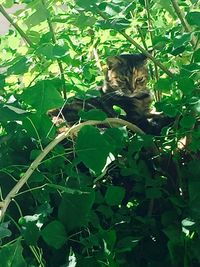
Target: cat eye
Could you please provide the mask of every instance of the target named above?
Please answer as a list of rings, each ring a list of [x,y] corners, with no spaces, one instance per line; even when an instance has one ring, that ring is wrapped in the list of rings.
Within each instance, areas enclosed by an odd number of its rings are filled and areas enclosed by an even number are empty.
[[[136,82],[138,83],[143,82],[145,78],[143,77],[139,77],[141,78],[136,78]]]

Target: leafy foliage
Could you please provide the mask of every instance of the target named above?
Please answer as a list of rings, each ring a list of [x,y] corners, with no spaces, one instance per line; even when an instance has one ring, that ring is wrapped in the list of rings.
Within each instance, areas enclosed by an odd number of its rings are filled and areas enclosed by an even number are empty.
[[[199,162],[200,139],[199,122],[200,105],[199,94],[199,66],[200,50],[199,46],[200,14],[197,0],[176,1],[154,0],[137,1],[69,0],[65,2],[56,0],[24,0],[20,1],[5,0],[0,7],[0,13],[9,18],[13,25],[5,35],[0,37],[0,175],[1,199],[0,206],[4,208],[6,197],[24,175],[30,164],[44,153],[44,149],[57,135],[57,130],[47,113],[49,109],[61,108],[75,96],[83,100],[98,96],[98,86],[102,85],[106,57],[122,53],[132,53],[153,48],[152,56],[153,62],[149,60],[149,71],[151,78],[148,85],[154,96],[154,107],[174,122],[168,127],[164,127],[160,136],[152,136],[130,133],[126,127],[105,128],[86,125],[79,131],[78,135],[57,144],[41,162],[23,187],[16,191],[0,225],[0,265],[19,267],[30,266],[69,267],[95,266],[128,267],[173,266],[195,267],[200,265],[200,255],[199,222],[200,218],[199,175],[200,171]],[[106,115],[102,111],[94,109],[87,112],[83,110],[79,113],[81,120],[106,120]],[[22,8],[10,17],[4,9],[15,5],[22,4]],[[159,150],[159,155],[152,154],[151,148],[156,145]],[[175,2],[179,11],[173,7]]]

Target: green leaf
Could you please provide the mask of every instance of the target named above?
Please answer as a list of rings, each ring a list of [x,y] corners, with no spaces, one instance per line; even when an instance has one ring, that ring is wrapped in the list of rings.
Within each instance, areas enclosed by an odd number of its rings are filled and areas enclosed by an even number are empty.
[[[23,74],[27,72],[29,68],[29,67],[31,64],[26,57],[21,57],[20,59],[15,62],[14,63],[12,66],[7,69],[7,75],[15,74],[16,75]]]
[[[146,193],[146,197],[150,199],[156,199],[161,197],[162,195],[160,188],[154,187],[150,187],[152,188],[146,188],[145,193]]]
[[[55,220],[50,223],[43,229],[41,234],[45,242],[49,245],[55,248],[55,249],[59,249],[66,243],[67,237],[65,229],[62,223],[56,220]]]
[[[10,237],[12,234],[12,233],[8,228],[8,223],[1,223],[0,226],[0,240],[6,237]]]
[[[162,102],[157,102],[155,105],[158,110],[158,111],[162,112],[161,111],[165,113],[166,115],[170,117],[174,117],[176,116],[178,112],[177,107],[175,104],[171,103],[167,103],[160,101]]]
[[[100,134],[99,130],[92,126],[85,126],[79,131],[75,148],[77,154],[79,158],[87,167],[91,169],[96,173],[97,173],[101,172],[105,165],[108,157],[109,156],[110,148],[104,137]]]
[[[132,236],[128,236],[126,237],[125,237],[118,241],[116,247],[118,252],[125,252],[132,251],[132,249],[138,245],[139,240],[140,239]]]
[[[185,77],[181,77],[181,78],[178,82],[178,86],[181,91],[186,95],[190,95],[193,91],[195,87],[194,82],[191,78]]]
[[[106,113],[101,110],[97,109],[92,109],[88,111],[81,110],[79,113],[79,114],[81,118],[81,119],[86,120],[95,120],[102,121],[106,119],[107,117]]]
[[[166,10],[173,18],[177,18],[176,17],[175,13],[173,9],[170,1],[162,0],[153,0],[154,2],[159,4],[161,7],[162,8]]]
[[[39,229],[37,225],[36,226],[36,221],[26,221],[26,223],[24,223],[22,230],[22,235],[24,238],[27,244],[30,245],[36,246],[37,244],[38,239],[40,235]]]
[[[35,85],[26,89],[21,95],[21,99],[31,106],[36,109],[39,114],[44,114],[49,110],[53,108],[57,108],[62,106],[64,102],[64,101],[60,94],[57,90],[55,85],[53,84],[54,80],[47,80],[45,81],[40,81]]]
[[[52,122],[50,118],[46,115],[42,115],[34,114],[33,115],[29,115],[27,118],[23,119],[23,126],[26,131],[28,135],[36,140],[40,141],[43,139],[49,138],[53,138],[55,135],[56,130],[55,127],[52,127]]]
[[[194,62],[198,63],[199,61],[200,63],[200,48],[198,49],[194,52],[193,58]]]
[[[30,16],[25,20],[26,25],[27,23],[28,28],[30,28],[39,24],[47,19],[48,15],[47,11],[43,4],[38,1],[36,6],[35,4],[35,7],[36,11]]]
[[[93,16],[87,16],[83,13],[80,14],[73,17],[75,18],[71,17],[70,17],[72,21],[71,23],[76,26],[80,29],[82,30],[88,27],[90,27],[94,26],[95,22],[96,22],[96,18]],[[66,23],[68,20],[67,18],[67,20]]]
[[[191,33],[183,33],[183,34],[176,36],[173,41],[174,49],[176,49],[180,47],[185,46],[190,42],[191,38]]]
[[[61,221],[66,227],[69,231],[70,231],[78,227],[84,227],[87,225],[89,217],[88,216],[95,199],[95,195],[94,191],[83,192],[83,194],[75,193],[76,192],[70,193],[64,193],[62,199],[58,212],[58,216]]]
[[[106,29],[114,29],[119,31],[120,30],[124,30],[130,26],[130,21],[127,21],[129,20],[122,18],[118,18],[120,19],[113,19],[109,21],[102,20],[98,21],[97,26],[98,24],[100,28],[105,30]]]
[[[109,186],[107,189],[105,196],[105,199],[108,204],[112,206],[115,205],[120,205],[125,195],[125,189],[123,187],[115,186]]]
[[[196,11],[192,12],[189,12],[186,16],[186,18],[188,22],[190,25],[194,25],[200,27],[200,12]]]
[[[20,242],[19,240],[13,243],[14,244],[9,244],[5,246],[0,249],[0,263],[2,267],[26,267],[27,265],[22,255],[22,247]]]
[[[113,128],[108,128],[103,135],[104,137],[107,141],[108,142],[112,153],[114,153],[122,150],[123,147],[125,147],[126,141],[128,139],[127,137],[127,133],[125,129]]]
[[[1,122],[14,121],[19,120],[19,121],[24,119],[24,118],[30,114],[31,113],[29,113],[24,110],[20,109],[10,105],[0,105],[0,120]]]
[[[185,116],[180,120],[180,124],[183,128],[190,129],[193,127],[196,121],[195,117],[191,115],[187,115]]]
[[[14,0],[6,0],[4,4],[3,2],[5,8],[11,8],[14,4]]]
[[[83,8],[87,9],[91,7],[92,6],[94,6],[100,1],[96,0],[77,0],[75,1],[77,5]]]
[[[172,87],[172,79],[170,78],[160,78],[155,85],[155,88],[160,91],[165,92],[170,92],[170,91]]]

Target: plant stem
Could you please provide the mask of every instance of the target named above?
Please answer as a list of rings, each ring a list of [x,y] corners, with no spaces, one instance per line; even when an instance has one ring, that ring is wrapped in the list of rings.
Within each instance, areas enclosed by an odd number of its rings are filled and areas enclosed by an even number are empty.
[[[154,35],[153,32],[153,27],[150,11],[149,0],[145,0],[145,5],[147,16],[148,29],[151,42],[152,48],[153,46]],[[161,97],[160,92],[154,88],[154,93],[156,101],[160,101]],[[160,79],[159,78],[157,65],[154,62],[155,76],[156,80]],[[154,51],[153,50],[152,53],[154,57],[155,55]]]
[[[165,72],[168,76],[173,78],[174,76],[172,72],[170,71],[159,61],[146,50],[136,42],[135,41],[133,38],[128,35],[123,31],[121,30],[117,30],[120,34],[124,36],[126,40],[127,40],[131,43],[139,50],[145,55],[149,58],[158,66]],[[104,20],[109,21],[109,17],[108,17],[97,7],[95,7],[96,12],[101,16]]]
[[[18,25],[18,24],[13,21],[13,20],[3,7],[4,6],[0,5],[0,12],[10,23],[17,31],[28,44],[30,47],[34,47],[34,45],[27,35],[26,34]]]
[[[192,30],[190,26],[186,20],[183,12],[180,8],[176,0],[171,0],[173,7],[177,15],[180,20],[182,25],[186,32],[191,33],[192,38],[191,39],[191,43],[195,48],[197,41],[195,37],[192,33]]]
[[[67,97],[66,92],[66,87],[65,80],[64,71],[62,63],[60,59],[57,59],[58,66],[60,71],[60,75],[62,82],[62,88],[64,99],[68,98]],[[54,45],[57,43],[55,34],[53,26],[49,15],[47,17],[47,21],[49,28],[50,31],[52,35],[52,41]],[[49,12],[46,6],[45,0],[42,0],[42,3],[47,12]]]

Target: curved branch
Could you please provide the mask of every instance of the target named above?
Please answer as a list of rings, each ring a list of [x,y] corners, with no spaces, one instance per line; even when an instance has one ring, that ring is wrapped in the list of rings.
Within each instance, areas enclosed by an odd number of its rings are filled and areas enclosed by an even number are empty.
[[[17,183],[11,190],[7,195],[4,200],[0,202],[0,222],[4,217],[7,209],[10,203],[24,185],[28,180],[29,178],[49,152],[59,143],[66,138],[71,137],[77,134],[82,127],[86,125],[100,125],[104,124],[113,125],[118,125],[125,126],[130,130],[135,133],[144,134],[144,133],[140,128],[133,124],[129,122],[122,119],[114,118],[107,118],[106,120],[102,121],[98,121],[92,120],[81,123],[77,125],[73,126],[65,132],[62,133],[57,136],[52,142],[48,144],[37,158],[32,162],[30,166],[24,174]],[[154,155],[158,155],[158,151],[155,145],[151,149],[151,150]]]

